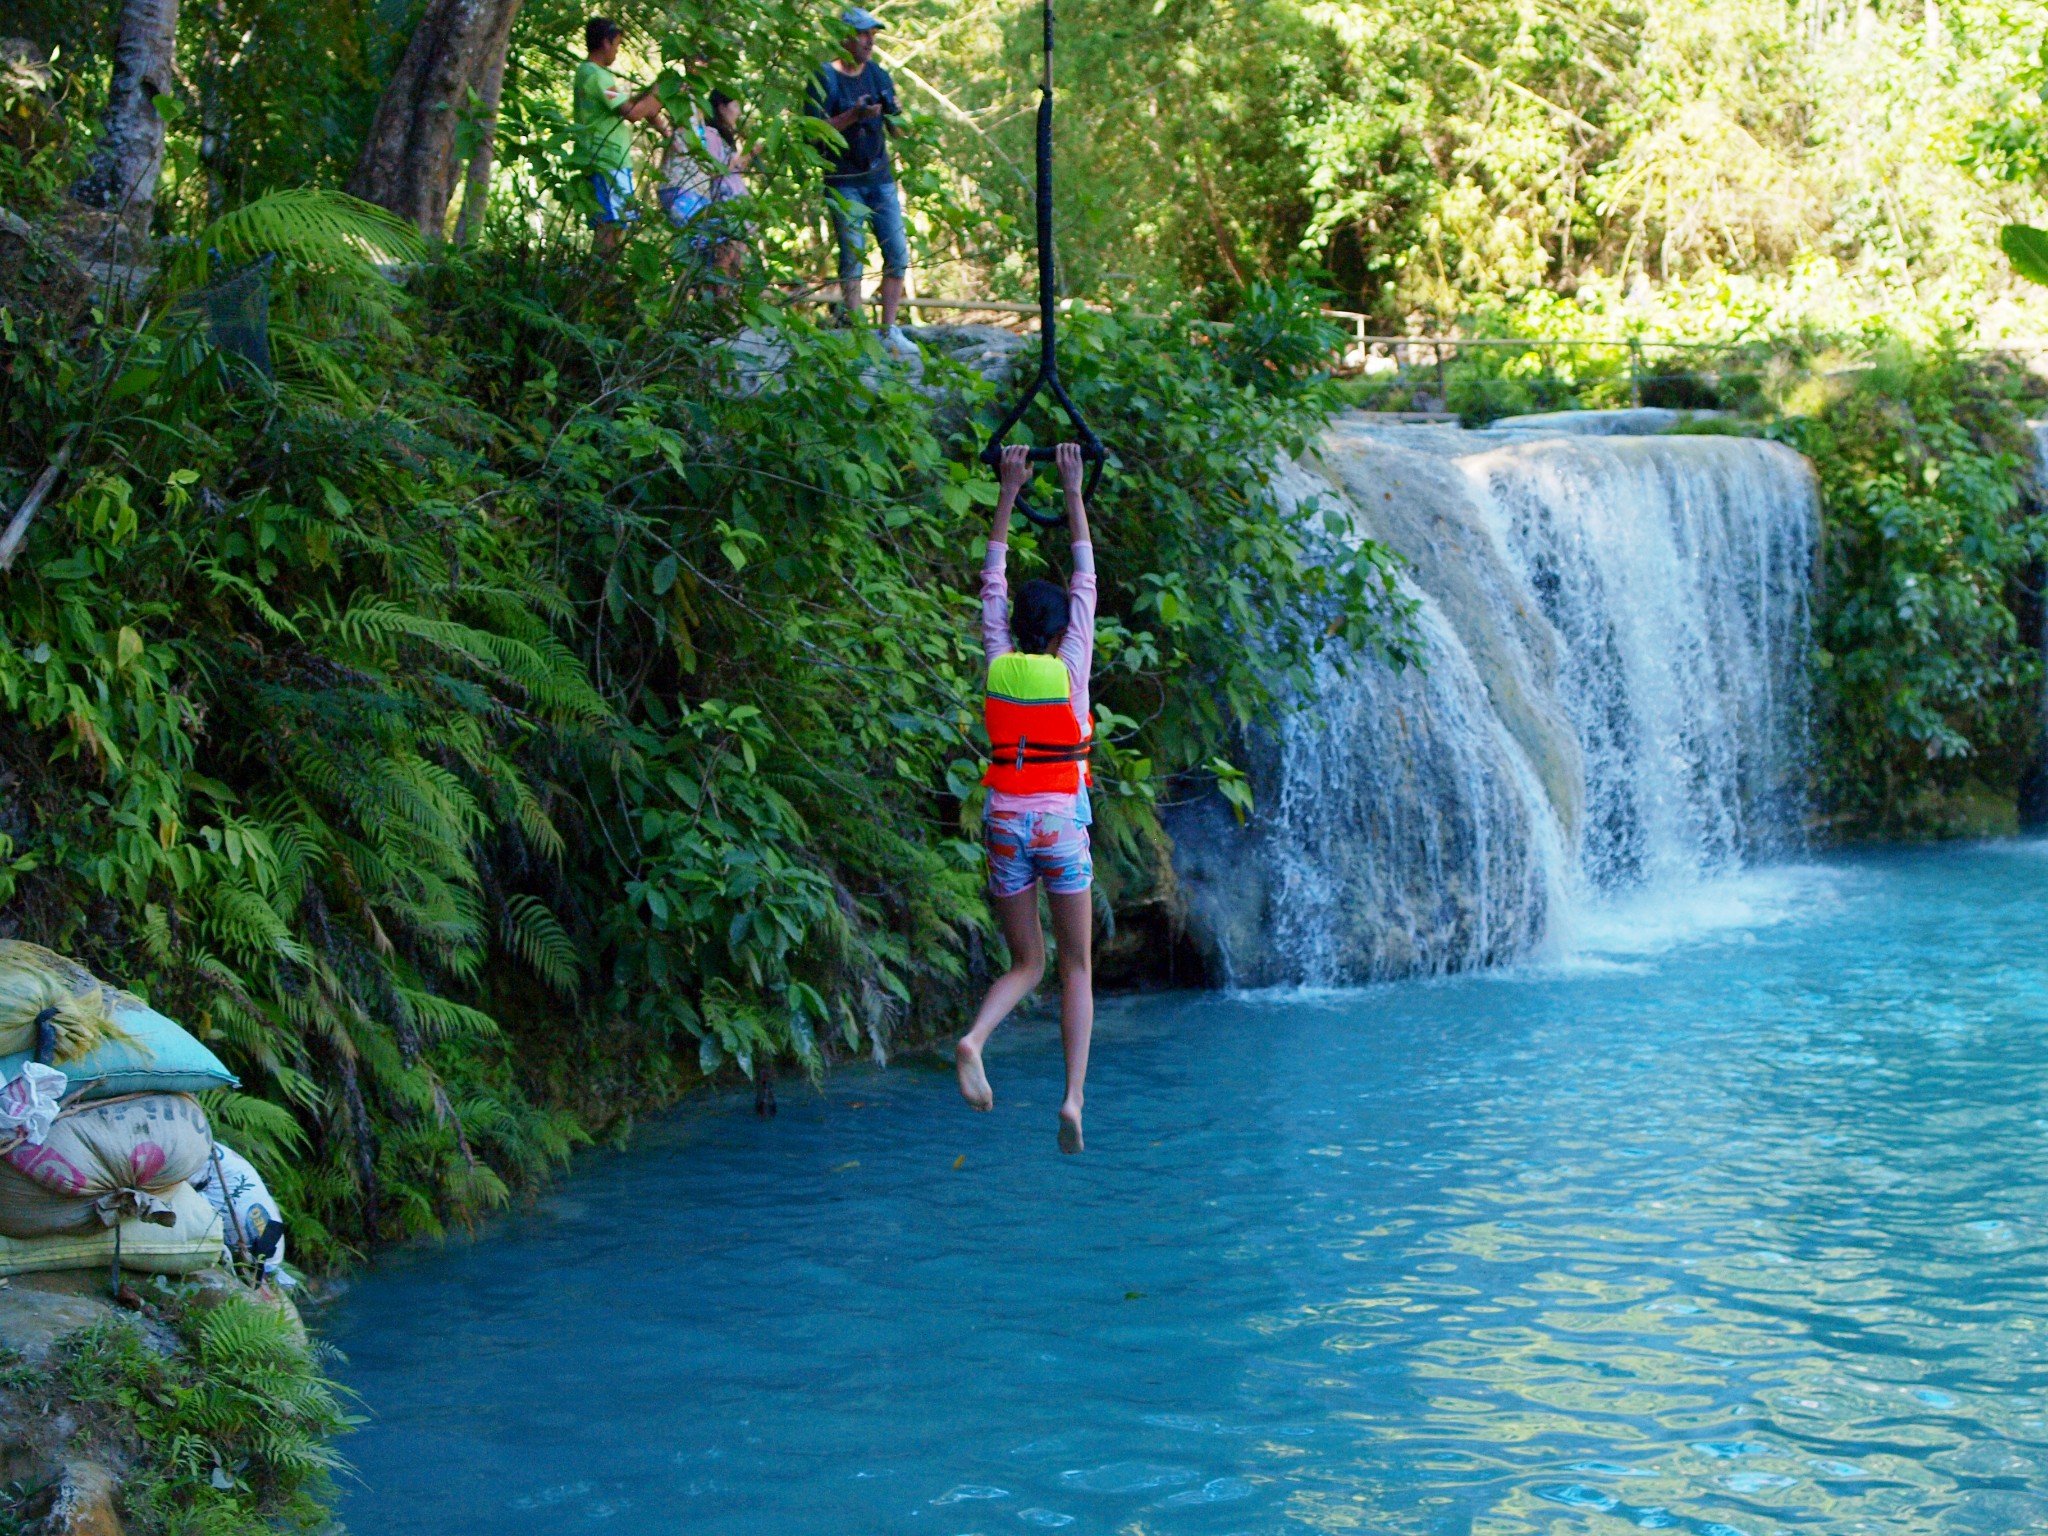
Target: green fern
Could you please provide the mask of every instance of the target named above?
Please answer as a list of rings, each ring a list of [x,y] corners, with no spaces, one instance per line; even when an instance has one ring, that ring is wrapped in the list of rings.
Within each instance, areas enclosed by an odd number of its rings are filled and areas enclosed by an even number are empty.
[[[266,255],[284,256],[313,270],[333,273],[360,283],[381,283],[387,267],[424,261],[427,247],[416,229],[382,208],[327,189],[301,188],[273,192],[249,202],[207,225],[181,255],[173,276],[174,285],[204,276],[208,252],[219,252],[229,263],[245,263]]]
[[[554,913],[539,898],[521,893],[509,897],[505,904],[505,940],[508,947],[559,993],[572,995],[582,970],[582,962],[571,937]]]
[[[133,1523],[145,1528],[220,1532],[227,1536],[263,1536],[282,1525],[307,1526],[320,1520],[333,1475],[348,1467],[333,1442],[354,1423],[343,1390],[322,1373],[333,1352],[308,1343],[295,1321],[280,1308],[236,1295],[216,1297],[158,1282],[152,1300],[169,1318],[182,1346],[175,1355],[161,1355],[124,1321],[97,1323],[66,1340],[56,1364],[55,1379],[72,1399],[124,1420],[122,1438],[135,1448],[122,1496]]]

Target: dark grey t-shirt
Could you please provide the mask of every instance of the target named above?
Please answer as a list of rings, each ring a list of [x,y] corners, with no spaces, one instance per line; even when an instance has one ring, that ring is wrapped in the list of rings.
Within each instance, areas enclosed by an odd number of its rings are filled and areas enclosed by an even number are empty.
[[[858,76],[849,76],[827,63],[813,80],[806,109],[809,115],[825,120],[854,107],[866,96],[881,102],[885,117],[854,122],[842,131],[848,145],[843,153],[820,150],[826,164],[825,182],[829,185],[877,185],[893,180],[885,127],[886,117],[902,113],[888,71],[871,59]]]

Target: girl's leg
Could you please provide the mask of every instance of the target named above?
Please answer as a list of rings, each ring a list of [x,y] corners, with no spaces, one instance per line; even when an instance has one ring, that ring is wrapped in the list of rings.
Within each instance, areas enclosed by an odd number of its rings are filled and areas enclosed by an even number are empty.
[[[1011,957],[1010,968],[993,982],[968,1033],[956,1044],[956,1062],[962,1095],[975,1109],[988,1110],[993,1107],[993,1095],[982,1066],[981,1049],[1000,1022],[1037,987],[1045,968],[1045,947],[1037,910],[1037,888],[1035,884],[1012,896],[992,898]]]
[[[1093,1013],[1092,980],[1092,891],[1084,890],[1068,894],[1054,893],[1049,898],[1057,947],[1062,1003],[1061,1024],[1066,1067],[1066,1092],[1060,1111],[1059,1141],[1062,1152],[1077,1153],[1083,1151],[1082,1124],[1083,1093],[1091,1042]]]

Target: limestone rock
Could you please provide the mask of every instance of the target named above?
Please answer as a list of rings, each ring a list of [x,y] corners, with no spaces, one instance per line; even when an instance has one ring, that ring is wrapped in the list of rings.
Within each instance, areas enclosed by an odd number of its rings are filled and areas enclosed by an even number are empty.
[[[42,1366],[59,1340],[83,1328],[120,1314],[106,1298],[106,1276],[96,1271],[89,1273],[75,1271],[16,1277],[0,1285],[0,1346],[19,1353],[30,1366]]]
[[[787,345],[764,332],[748,329],[720,343],[730,362],[732,387],[742,396],[779,392],[784,376],[793,365],[793,353]],[[878,391],[888,382],[906,383],[915,388],[923,383],[924,361],[920,354],[896,360],[883,353],[881,361],[871,363],[862,369],[862,383]]]
[[[906,333],[921,346],[944,353],[952,362],[977,373],[986,381],[1000,385],[1010,380],[1017,370],[1019,361],[1031,339],[996,326],[973,324],[956,325],[925,325],[904,327]]]
[[[1633,436],[1662,434],[1692,421],[1725,418],[1732,413],[1713,409],[1686,410],[1667,407],[1642,406],[1594,410],[1547,412],[1499,418],[1490,425],[1497,430],[1535,430],[1550,435]]]
[[[96,1462],[76,1460],[65,1462],[52,1508],[40,1523],[41,1536],[126,1536],[117,1509],[118,1482],[106,1467]]]
[[[1233,986],[1344,985],[1476,968],[1518,958],[1557,931],[1550,914],[1579,900],[1728,867],[1797,842],[1806,760],[1808,591],[1819,509],[1810,468],[1783,446],[1718,435],[1658,438],[1615,428],[1646,424],[1634,415],[1594,433],[1386,426],[1355,416],[1332,424],[1311,460],[1278,466],[1273,489],[1284,507],[1316,500],[1351,530],[1383,541],[1406,559],[1400,587],[1414,601],[1424,666],[1403,671],[1333,648],[1318,658],[1301,705],[1242,743],[1257,806],[1243,827],[1212,799],[1165,814],[1192,929],[1215,978]]]
[[[1450,451],[1466,457],[1489,440],[1485,433],[1402,432],[1339,419],[1326,434],[1321,461],[1360,512],[1363,531],[1389,545],[1409,562],[1419,586],[1437,602],[1463,642],[1501,720],[1532,761],[1568,837],[1575,837],[1583,811],[1584,766],[1579,742],[1551,704],[1558,667],[1555,633],[1529,599],[1474,502],[1471,482]]]

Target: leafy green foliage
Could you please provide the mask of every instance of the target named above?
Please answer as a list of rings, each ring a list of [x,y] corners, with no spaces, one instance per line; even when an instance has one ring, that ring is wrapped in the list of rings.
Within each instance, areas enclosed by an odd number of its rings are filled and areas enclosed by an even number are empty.
[[[2021,633],[2018,611],[2032,602],[2024,590],[2048,545],[2048,520],[2028,490],[2031,457],[2020,410],[2030,387],[2017,371],[1966,363],[1951,352],[1920,358],[1896,350],[1845,388],[1814,388],[1808,414],[1789,416],[1773,431],[1811,456],[1819,473],[1827,534],[1817,639],[1822,701],[1824,797],[1850,827],[1884,833],[1941,831],[1940,796],[1962,790],[1969,780],[2011,786],[2037,743],[2034,703],[2042,671],[2036,636]]]
[[[2045,224],[2039,186],[2023,190],[2005,169],[2041,163],[2037,17],[1990,0],[1848,9],[1770,4],[1595,3],[1558,7],[1409,0],[1231,6],[1200,0],[1077,0],[1061,7],[1060,207],[1063,257],[1076,293],[1230,291],[1306,260],[1331,271],[1349,304],[1382,317],[1384,330],[1435,329],[1491,306],[1584,299],[1589,316],[1650,303],[1658,289],[1688,289],[1709,303],[1746,284],[1769,292],[1781,308],[1851,325],[1874,308],[1961,321],[2007,281],[1988,249],[2002,222]],[[979,200],[1017,215],[1029,201],[1009,166],[1030,163],[1032,14],[1023,6],[989,12],[943,0],[922,0],[893,10],[881,53],[916,58],[918,101],[955,103],[936,117],[952,164]],[[997,267],[998,292],[1022,291],[1018,265]],[[2032,132],[2007,131],[2025,107]]]
[[[921,393],[860,332],[817,330],[796,312],[699,295],[641,241],[603,278],[557,247],[455,253],[396,288],[362,257],[369,247],[418,257],[380,215],[316,193],[273,193],[217,221],[227,262],[270,251],[271,313],[301,338],[272,381],[225,365],[200,325],[161,317],[84,333],[22,322],[0,386],[8,464],[39,464],[70,440],[73,461],[0,595],[0,854],[14,928],[131,982],[215,1044],[246,1082],[212,1106],[270,1178],[308,1258],[476,1217],[594,1132],[711,1074],[886,1049],[960,1007],[990,936],[974,839],[980,654],[971,583],[994,486],[974,460],[994,390],[934,352]],[[1186,318],[1088,317],[1071,328],[1072,386],[1120,456],[1095,509],[1106,590],[1099,661],[1104,899],[1155,900],[1168,873],[1154,805],[1178,781],[1230,784],[1229,744],[1330,638],[1404,644],[1390,557],[1283,514],[1264,489],[1272,464],[1304,443],[1328,405],[1314,290],[1255,290],[1244,336]],[[166,278],[174,295],[214,272],[211,260]],[[1022,539],[1020,569],[1058,552]]]
[[[2035,283],[2048,283],[2048,232],[2027,225],[2007,224],[2000,230],[1999,245],[2019,274]]]
[[[90,1415],[112,1415],[106,1431],[125,1444],[135,1463],[122,1488],[123,1513],[136,1529],[174,1536],[256,1536],[283,1528],[314,1529],[324,1525],[331,1474],[345,1465],[331,1443],[352,1424],[339,1389],[321,1373],[332,1356],[306,1339],[280,1309],[236,1295],[207,1298],[159,1286],[154,1292],[158,1310],[168,1316],[183,1348],[170,1358],[158,1352],[126,1320],[98,1323],[66,1340],[54,1368],[58,1385]]]

